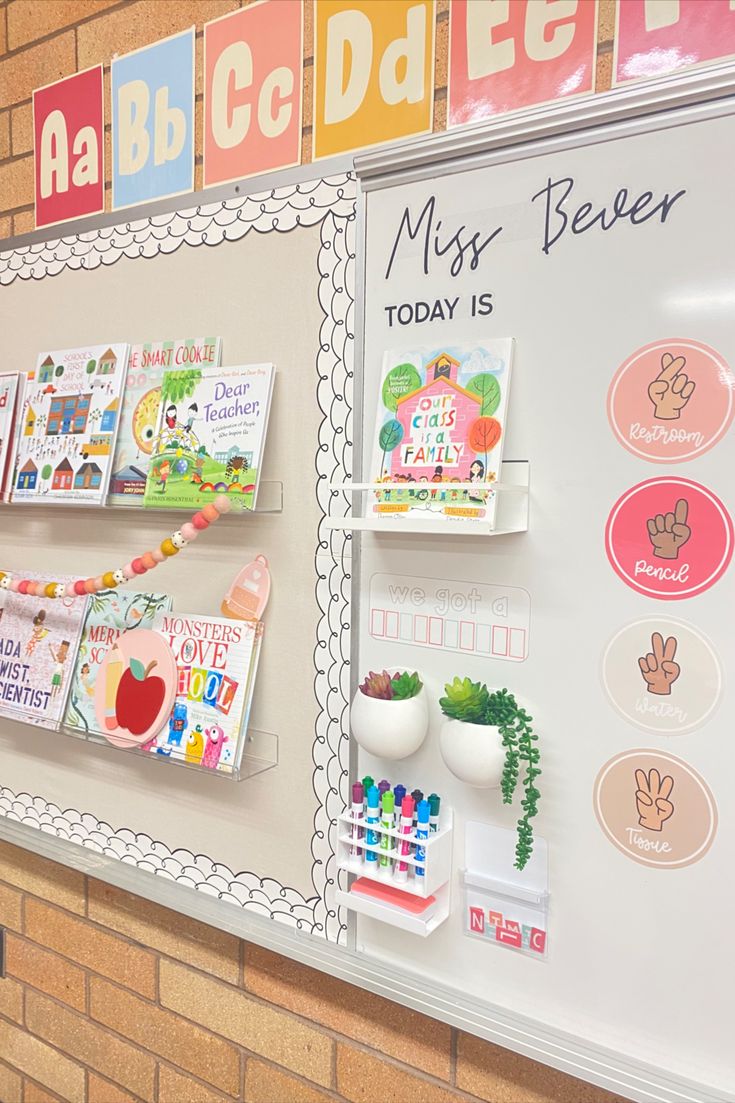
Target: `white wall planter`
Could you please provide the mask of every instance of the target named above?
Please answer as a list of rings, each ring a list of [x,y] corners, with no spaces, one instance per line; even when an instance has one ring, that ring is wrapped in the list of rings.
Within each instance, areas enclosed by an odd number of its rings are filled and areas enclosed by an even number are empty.
[[[415,697],[404,700],[385,700],[368,697],[358,689],[351,705],[350,722],[353,736],[362,748],[377,757],[392,760],[403,759],[415,753],[424,742],[428,729],[428,708],[425,687]]]
[[[447,718],[440,729],[439,742],[441,755],[447,767],[458,779],[475,788],[498,788],[501,780],[506,754],[499,728],[494,726],[476,724]]]

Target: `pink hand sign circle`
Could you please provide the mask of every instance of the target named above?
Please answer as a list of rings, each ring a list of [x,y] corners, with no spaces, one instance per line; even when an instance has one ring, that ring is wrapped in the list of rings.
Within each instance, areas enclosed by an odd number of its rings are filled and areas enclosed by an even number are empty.
[[[624,447],[635,455],[657,463],[676,463],[701,455],[718,442],[729,428],[735,413],[735,374],[716,350],[703,343],[687,339],[672,339],[653,343],[638,349],[618,368],[608,391],[607,410],[611,427]]]
[[[616,572],[631,588],[644,595],[665,600],[676,600],[691,597],[704,591],[717,582],[729,565],[733,549],[733,523],[722,502],[704,486],[689,480],[674,477],[653,479],[638,484],[621,496],[611,511],[606,525],[605,538],[608,559]]]

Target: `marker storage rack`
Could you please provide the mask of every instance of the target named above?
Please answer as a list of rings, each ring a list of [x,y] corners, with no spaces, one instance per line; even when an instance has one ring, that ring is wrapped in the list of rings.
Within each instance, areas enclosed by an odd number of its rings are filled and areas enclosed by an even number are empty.
[[[438,829],[423,839],[417,837],[415,830],[404,836],[398,828],[384,829],[380,823],[370,824],[368,829],[378,835],[378,844],[367,843],[364,835],[368,827],[365,818],[355,819],[348,810],[339,816],[337,867],[357,877],[366,879],[424,900],[433,896],[436,900],[425,913],[415,914],[399,906],[351,891],[337,890],[337,903],[352,910],[422,936],[428,935],[448,917],[449,911],[453,837],[453,816],[451,808],[442,808]],[[398,861],[409,865],[407,879],[403,884],[395,879],[394,872]],[[425,849],[425,861],[417,860],[414,853],[417,845]],[[400,843],[408,843],[411,849],[407,856],[400,853]],[[377,854],[375,862],[364,860],[367,851]],[[416,876],[416,868],[420,865],[425,870],[424,876]],[[380,866],[380,858],[388,859],[388,865]],[[380,843],[386,836],[388,841],[387,849]],[[361,831],[361,838],[355,838],[356,829]]]

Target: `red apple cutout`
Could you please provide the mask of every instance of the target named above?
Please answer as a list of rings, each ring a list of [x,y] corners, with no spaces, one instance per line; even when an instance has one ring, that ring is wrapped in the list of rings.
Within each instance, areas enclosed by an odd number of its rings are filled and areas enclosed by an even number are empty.
[[[95,683],[95,710],[99,733],[115,746],[123,748],[139,746],[155,738],[165,727],[175,700],[178,682],[177,664],[170,646],[164,637],[154,630],[135,627],[122,634],[108,650],[101,664]]]
[[[117,691],[115,708],[118,726],[126,729],[132,734],[138,736],[149,730],[160,710],[166,694],[166,688],[162,679],[149,674],[158,664],[154,658],[146,667],[140,659],[130,658],[128,669],[123,673]]]

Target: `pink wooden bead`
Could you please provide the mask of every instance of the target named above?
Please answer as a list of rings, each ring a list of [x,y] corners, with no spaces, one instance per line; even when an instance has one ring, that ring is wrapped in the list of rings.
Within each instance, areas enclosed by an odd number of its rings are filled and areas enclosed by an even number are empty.
[[[73,586],[74,592],[77,596],[81,596],[85,594],[85,585],[84,580],[77,580]]]
[[[28,593],[28,588],[29,584],[30,584],[28,580],[21,580],[18,584],[18,592],[25,595]]]
[[[94,578],[94,582],[95,592],[101,591],[106,588],[102,576],[98,576]]]
[[[146,552],[141,558],[143,564],[148,571],[156,567],[156,562],[151,552]]]
[[[94,578],[87,578],[84,582],[85,593],[92,594],[95,590]]]
[[[12,579],[9,584],[9,588],[14,592],[20,592],[20,580]]]
[[[203,507],[202,513],[205,519],[210,523],[211,523],[219,519],[219,512],[212,503],[209,503]]]
[[[45,584],[42,582],[30,582],[28,589],[28,593],[38,597],[45,596]]]
[[[157,564],[161,563],[165,561],[166,557],[159,547],[152,550],[151,554],[153,559]]]
[[[141,574],[145,572],[145,569],[142,563],[141,557],[136,557],[131,564],[135,574]]]
[[[181,527],[181,533],[184,539],[190,542],[194,540],[198,535],[198,531],[192,522],[186,522]]]
[[[230,511],[232,507],[231,501],[224,495],[219,495],[212,504],[219,514],[224,514]]]
[[[130,580],[135,577],[135,572],[133,568],[132,563],[127,563],[122,569],[124,575],[126,580]]]
[[[193,515],[192,522],[196,529],[203,530],[209,526],[209,522],[201,511]]]
[[[74,583],[67,583],[64,587],[64,597],[73,598],[75,595]]]

